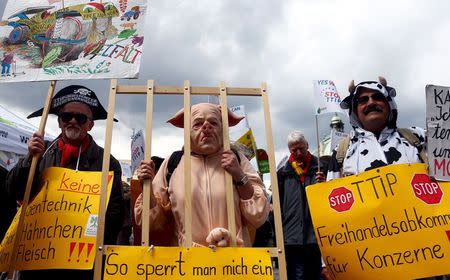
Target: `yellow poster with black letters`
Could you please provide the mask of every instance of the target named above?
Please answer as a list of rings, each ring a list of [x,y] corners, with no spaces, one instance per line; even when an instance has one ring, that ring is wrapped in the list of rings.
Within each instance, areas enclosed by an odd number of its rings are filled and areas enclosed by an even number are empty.
[[[123,246],[107,246],[106,259],[104,269],[104,280],[111,280],[122,279],[135,280],[142,279],[187,280],[191,279],[214,280],[225,279],[230,280],[237,279],[255,280],[274,279],[272,266],[269,252],[265,249],[261,248],[217,248],[214,250],[204,247],[193,247],[189,248],[179,247],[161,247]]]
[[[413,279],[450,273],[450,183],[434,181],[428,177],[425,164],[398,164],[375,169],[360,174],[310,186],[306,190],[317,241],[322,253],[323,260],[331,275],[336,279]]]
[[[71,169],[52,167],[45,170],[41,177],[41,188],[38,194],[32,199],[27,208],[22,232],[18,235],[20,239],[15,260],[15,270],[66,269],[91,269],[94,263],[98,213],[100,197],[101,172],[76,171]],[[1,271],[6,271],[11,260],[13,243],[21,209],[20,207],[0,246],[0,265]],[[108,179],[108,201],[111,190],[113,179],[113,172],[110,172]]]

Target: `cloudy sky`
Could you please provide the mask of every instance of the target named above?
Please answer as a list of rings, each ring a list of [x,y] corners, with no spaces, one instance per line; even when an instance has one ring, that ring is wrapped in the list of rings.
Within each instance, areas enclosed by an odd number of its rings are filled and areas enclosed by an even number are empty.
[[[397,101],[399,108],[399,126],[404,127],[414,125],[425,126],[425,84],[450,85],[449,61],[450,2],[445,0],[391,1],[380,0],[376,1],[357,0],[353,1],[304,1],[294,0],[272,1],[262,0],[216,1],[196,0],[156,0],[149,3],[144,53],[139,80],[119,80],[119,84],[146,84],[146,79],[154,79],[157,85],[173,85],[182,86],[184,80],[190,80],[193,86],[217,86],[221,80],[234,87],[259,87],[262,82],[268,82],[270,105],[277,162],[288,152],[286,145],[286,135],[293,129],[304,130],[312,148],[316,146],[312,80],[317,79],[332,79],[335,83],[342,97],[347,95],[347,86],[350,80],[360,81],[376,79],[379,74],[385,76],[389,84],[397,89]],[[119,95],[116,100],[116,117],[121,121],[114,126],[112,152],[119,159],[130,159],[130,137],[134,129],[142,129],[145,124],[145,95]],[[166,157],[172,151],[181,147],[183,140],[183,132],[166,124],[165,120],[182,107],[182,96],[156,96],[155,104],[152,154]],[[49,82],[0,84],[0,103],[20,116],[24,116],[43,106]],[[261,98],[229,97],[228,105],[245,105],[258,147],[266,148]],[[109,80],[92,81],[66,81],[58,83],[57,89],[72,83],[81,84],[93,88],[106,108]],[[93,130],[93,136],[101,146],[104,142],[105,121],[97,121]],[[320,135],[327,133],[330,116],[320,116]],[[48,122],[47,131],[55,135],[59,134],[55,118],[51,117]],[[207,101],[206,97],[195,97],[192,102]],[[38,124],[40,119],[33,119],[31,123]],[[5,2],[1,0],[0,9],[4,8]]]

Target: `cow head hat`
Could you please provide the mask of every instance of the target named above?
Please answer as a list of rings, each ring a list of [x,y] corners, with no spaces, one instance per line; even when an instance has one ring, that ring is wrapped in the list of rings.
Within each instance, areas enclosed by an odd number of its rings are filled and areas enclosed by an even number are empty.
[[[367,81],[361,82],[355,85],[354,80],[351,81],[348,88],[350,94],[341,101],[340,106],[343,109],[348,109],[349,111],[350,122],[353,127],[362,127],[357,117],[356,112],[356,100],[362,89],[367,89],[378,92],[382,93],[388,103],[390,110],[387,125],[390,128],[395,128],[398,114],[397,106],[394,97],[396,96],[396,92],[395,88],[388,86],[385,78],[380,76],[377,81]]]

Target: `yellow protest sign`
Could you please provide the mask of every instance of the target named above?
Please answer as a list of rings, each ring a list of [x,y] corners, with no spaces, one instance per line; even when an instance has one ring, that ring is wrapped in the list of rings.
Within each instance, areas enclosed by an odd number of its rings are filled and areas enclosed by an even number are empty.
[[[42,175],[41,189],[27,207],[25,217],[23,229],[19,235],[20,241],[15,261],[15,270],[64,269],[91,269],[93,265],[95,254],[94,250],[96,239],[98,213],[100,196],[101,172],[78,171],[56,167],[52,167],[45,170]],[[20,208],[4,238],[0,246],[0,265],[1,271],[6,271],[11,260],[14,238],[20,213],[24,209]],[[113,172],[110,172],[108,186],[108,201],[112,185],[113,177]]]
[[[331,274],[337,279],[410,279],[450,273],[450,183],[433,181],[428,177],[425,164],[403,164],[388,166],[368,171],[361,174],[307,187],[307,195],[317,240],[322,252],[323,259]]]
[[[249,153],[250,153],[247,157],[247,158],[252,159],[255,155],[256,144],[251,129],[250,129],[235,142],[237,142],[243,145],[247,148]]]
[[[230,280],[237,279],[256,280],[273,279],[273,271],[269,252],[262,248],[217,248],[214,252],[211,248],[199,247],[186,248],[182,247],[154,247],[149,251],[149,247],[135,246],[107,246],[106,260],[104,268],[104,280],[126,279],[130,280],[139,279],[162,279],[167,280],[196,279],[213,280],[226,279]]]

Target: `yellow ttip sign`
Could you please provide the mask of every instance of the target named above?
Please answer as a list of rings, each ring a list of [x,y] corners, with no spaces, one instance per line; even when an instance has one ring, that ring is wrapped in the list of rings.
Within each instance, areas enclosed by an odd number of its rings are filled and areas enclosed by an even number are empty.
[[[450,193],[450,183],[433,181],[426,174],[426,167],[423,163],[412,165],[392,165],[365,172],[361,174],[307,187],[307,194],[317,240],[325,263],[332,275],[337,279],[409,279],[450,274],[450,199],[441,199]]]

